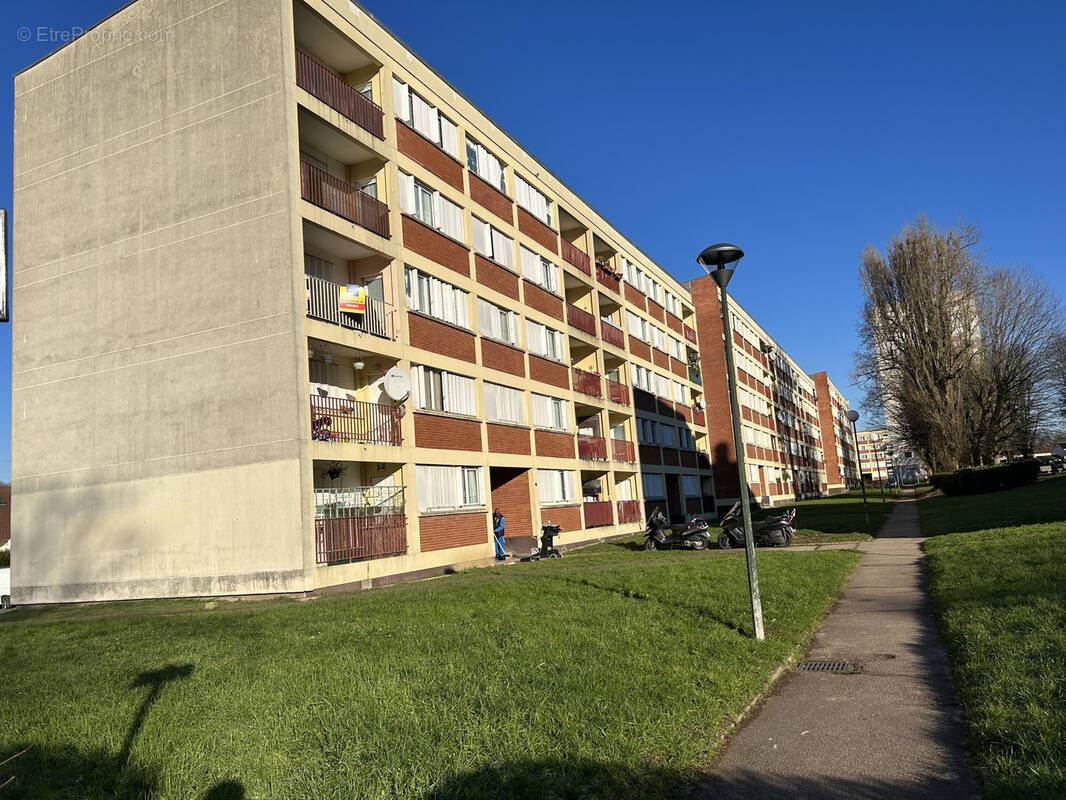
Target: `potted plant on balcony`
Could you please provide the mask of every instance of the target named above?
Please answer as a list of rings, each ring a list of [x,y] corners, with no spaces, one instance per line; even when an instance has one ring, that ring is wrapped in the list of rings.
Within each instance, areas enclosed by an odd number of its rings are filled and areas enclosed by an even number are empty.
[[[326,467],[326,475],[334,482],[343,475],[346,470],[346,466],[337,461],[330,461]]]

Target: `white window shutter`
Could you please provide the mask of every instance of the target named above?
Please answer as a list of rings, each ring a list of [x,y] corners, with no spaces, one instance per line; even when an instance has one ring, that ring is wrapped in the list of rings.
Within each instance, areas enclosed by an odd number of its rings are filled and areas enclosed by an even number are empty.
[[[456,125],[441,114],[440,118],[441,146],[444,151],[453,157],[458,158],[458,137]]]
[[[394,109],[397,116],[405,122],[410,123],[410,97],[408,85],[395,78],[393,79]]]
[[[493,227],[491,232],[493,252],[495,260],[513,270],[513,243],[511,239]]]
[[[415,214],[415,204],[414,181],[414,177],[401,171],[399,174],[399,183],[400,205],[402,213]]]
[[[489,225],[476,217],[472,217],[472,233],[473,245],[476,251],[484,255],[492,257],[493,253],[492,246],[490,241],[491,229]]]

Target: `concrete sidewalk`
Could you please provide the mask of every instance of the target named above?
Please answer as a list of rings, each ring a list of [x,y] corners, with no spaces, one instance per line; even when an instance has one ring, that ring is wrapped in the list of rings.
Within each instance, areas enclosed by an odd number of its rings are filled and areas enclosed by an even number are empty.
[[[841,596],[817,632],[806,660],[847,660],[860,670],[853,675],[793,670],[778,682],[768,698],[730,741],[717,761],[691,794],[689,800],[726,800],[780,796],[810,798],[893,798],[975,798],[976,792],[966,760],[961,712],[927,592],[925,557],[921,551],[916,501],[907,498],[898,502],[875,540],[860,544],[864,555]]]

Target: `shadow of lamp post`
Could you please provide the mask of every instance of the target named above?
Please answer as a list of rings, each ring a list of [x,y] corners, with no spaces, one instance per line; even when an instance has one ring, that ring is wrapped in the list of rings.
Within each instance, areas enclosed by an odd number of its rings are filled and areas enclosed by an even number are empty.
[[[736,384],[732,329],[728,301],[727,285],[744,253],[740,248],[728,243],[710,245],[699,254],[697,261],[714,280],[721,292],[721,308],[724,330],[724,343],[727,366],[727,380],[731,411],[734,442],[736,453],[740,498],[745,536],[745,547],[754,633],[756,640],[763,640],[765,636],[750,509],[744,446]]]

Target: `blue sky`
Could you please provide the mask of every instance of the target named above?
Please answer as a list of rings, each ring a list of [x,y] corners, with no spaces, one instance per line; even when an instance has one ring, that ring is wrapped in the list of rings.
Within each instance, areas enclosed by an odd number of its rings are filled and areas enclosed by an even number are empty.
[[[901,224],[923,213],[946,227],[964,218],[982,227],[988,258],[1003,264],[1028,264],[1061,295],[1066,294],[1066,47],[1066,5],[1055,3],[774,3],[575,1],[429,3],[419,0],[367,1],[370,10],[648,254],[682,281],[701,275],[693,258],[706,244],[727,239],[748,252],[729,289],[809,372],[825,369],[855,405],[861,397],[848,381],[858,316],[858,256],[868,243],[881,246]],[[0,73],[12,75],[58,46],[36,31],[89,26],[124,5],[113,0],[53,0],[45,5],[8,2],[0,35]],[[10,326],[0,326],[0,480],[9,476]],[[10,81],[0,111],[0,206],[10,208],[12,87]],[[22,26],[31,29],[30,42],[19,41]]]

